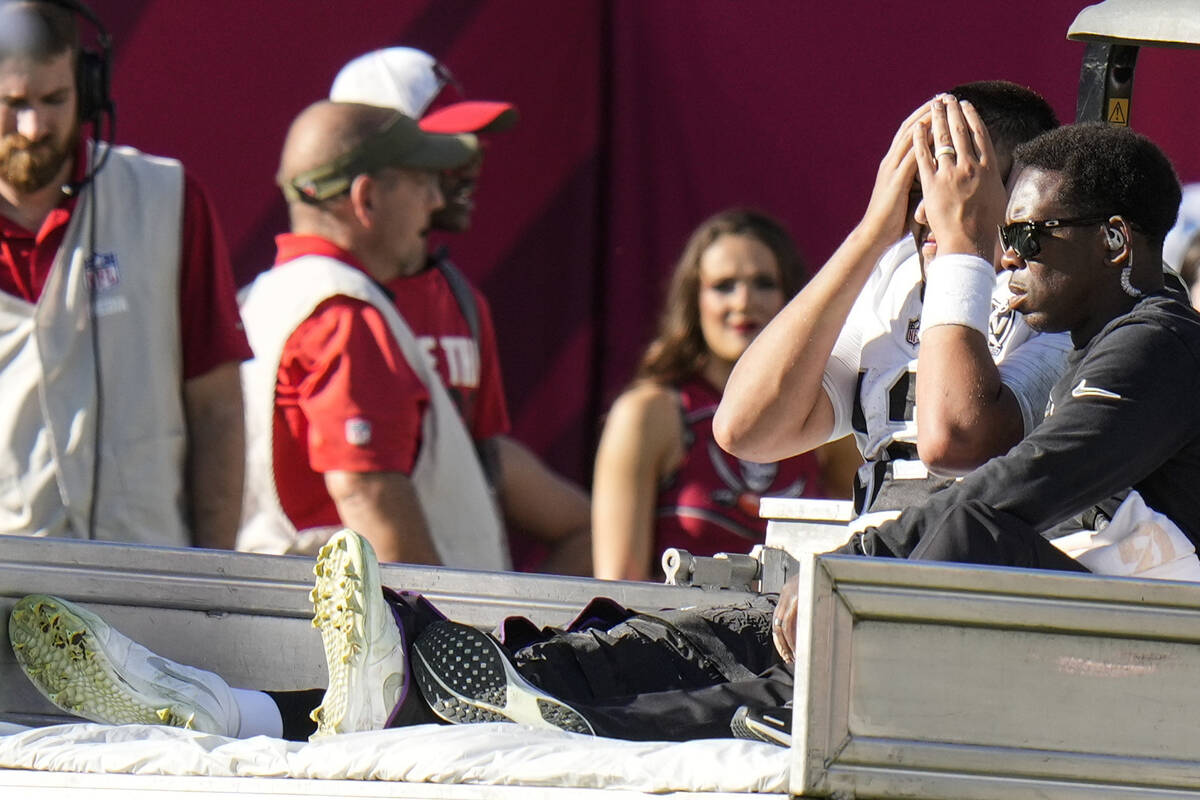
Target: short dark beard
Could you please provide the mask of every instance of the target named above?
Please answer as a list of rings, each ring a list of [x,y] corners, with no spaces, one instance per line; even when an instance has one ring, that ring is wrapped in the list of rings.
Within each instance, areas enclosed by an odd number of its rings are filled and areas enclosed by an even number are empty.
[[[77,126],[61,149],[49,140],[33,144],[22,134],[14,133],[0,138],[0,179],[22,194],[31,194],[50,184],[59,174],[63,166],[75,152],[79,139],[79,131]]]

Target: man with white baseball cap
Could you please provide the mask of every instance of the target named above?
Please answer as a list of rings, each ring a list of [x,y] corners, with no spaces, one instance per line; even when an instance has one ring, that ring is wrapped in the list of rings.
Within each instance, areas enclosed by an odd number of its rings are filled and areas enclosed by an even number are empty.
[[[540,570],[590,575],[590,503],[584,490],[549,469],[530,449],[509,436],[510,424],[503,388],[498,351],[490,310],[485,298],[449,260],[444,246],[430,254],[426,267],[415,275],[406,275],[386,284],[399,311],[412,329],[458,405],[496,491],[507,523],[553,549]],[[365,53],[346,64],[334,79],[330,100],[393,108],[416,119],[424,131],[443,134],[494,133],[512,129],[519,116],[511,102],[460,100],[461,89],[445,65],[426,52],[408,47],[392,47]],[[431,229],[462,233],[470,227],[482,157],[481,153],[465,164],[439,173],[444,206],[433,213]]]

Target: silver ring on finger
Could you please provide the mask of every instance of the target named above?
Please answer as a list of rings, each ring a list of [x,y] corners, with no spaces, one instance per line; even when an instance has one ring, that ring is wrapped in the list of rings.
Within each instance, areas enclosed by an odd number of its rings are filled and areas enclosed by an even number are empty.
[[[945,155],[948,155],[952,157],[956,157],[956,149],[952,146],[948,145],[944,145],[937,148],[934,153],[935,158],[939,158]]]

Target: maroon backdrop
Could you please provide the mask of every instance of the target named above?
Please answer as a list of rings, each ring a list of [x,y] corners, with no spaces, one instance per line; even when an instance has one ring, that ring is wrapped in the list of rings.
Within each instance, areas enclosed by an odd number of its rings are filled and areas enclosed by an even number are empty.
[[[523,113],[519,127],[491,140],[474,229],[450,240],[456,261],[483,289],[493,304],[516,434],[568,475],[587,481],[598,418],[622,385],[652,328],[665,276],[687,233],[702,217],[731,204],[754,204],[784,219],[814,266],[826,258],[861,213],[880,157],[901,117],[933,92],[970,79],[1006,78],[1033,86],[1045,94],[1065,121],[1072,119],[1083,44],[1065,41],[1066,28],[1085,3],[1074,0],[1022,0],[968,5],[947,1],[844,0],[834,4],[769,0],[335,0],[92,0],[114,36],[118,139],[152,152],[182,158],[208,189],[222,220],[241,282],[270,263],[273,235],[285,227],[284,207],[271,181],[287,122],[305,105],[325,94],[336,70],[353,56],[374,48],[403,43],[433,52],[450,66],[471,97],[513,100]],[[1198,180],[1200,52],[1144,49],[1139,57],[1132,125],[1165,146],[1185,180]]]

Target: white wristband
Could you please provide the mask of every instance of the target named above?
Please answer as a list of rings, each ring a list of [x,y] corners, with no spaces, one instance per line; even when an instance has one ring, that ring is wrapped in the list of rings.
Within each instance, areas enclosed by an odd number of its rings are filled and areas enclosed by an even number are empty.
[[[921,331],[939,325],[962,325],[978,331],[986,336],[988,331],[992,297],[996,283],[996,274],[992,265],[978,256],[962,254],[948,254],[936,258],[926,266],[925,287],[921,320]]]

